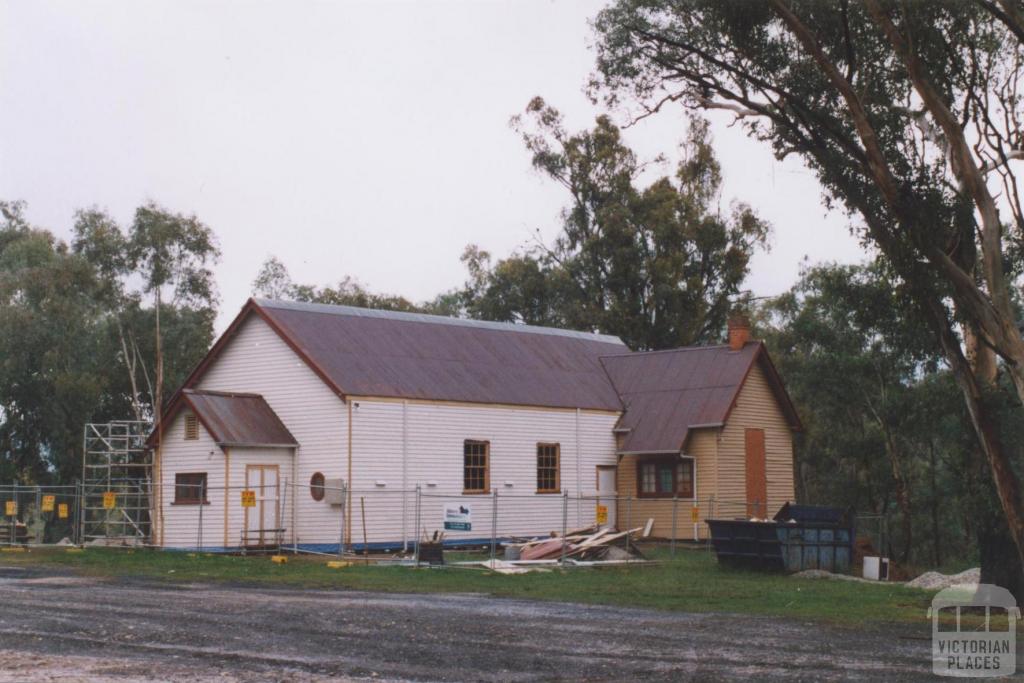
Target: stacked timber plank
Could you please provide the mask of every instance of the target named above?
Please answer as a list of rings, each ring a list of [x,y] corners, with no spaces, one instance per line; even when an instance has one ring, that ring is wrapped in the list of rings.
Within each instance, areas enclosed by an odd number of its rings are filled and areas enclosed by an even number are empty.
[[[644,527],[619,532],[611,529],[594,526],[569,532],[564,537],[553,532],[550,537],[531,540],[525,542],[505,544],[505,548],[511,548],[520,561],[555,560],[563,558],[584,561],[623,560],[643,557],[633,543],[634,537],[644,531]]]

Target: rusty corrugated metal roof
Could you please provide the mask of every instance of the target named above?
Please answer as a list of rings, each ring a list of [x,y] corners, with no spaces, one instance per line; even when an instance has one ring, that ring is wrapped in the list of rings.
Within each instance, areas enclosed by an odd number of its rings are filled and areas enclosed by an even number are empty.
[[[222,446],[297,446],[296,440],[263,398],[257,394],[205,391],[186,389],[180,392],[184,403],[190,406],[216,443]]]
[[[320,375],[344,395],[436,400],[621,411],[622,405],[601,364],[600,356],[629,352],[621,340],[613,336],[514,324],[448,318],[439,316],[328,305],[275,301],[259,299],[252,301],[259,312]]]
[[[727,346],[694,347],[605,357],[602,361],[626,409],[617,426],[625,432],[619,450],[625,453],[658,452],[677,452],[683,448],[689,432],[693,428],[724,424],[735,398],[750,368],[762,351],[761,343],[747,343],[742,350],[733,351]]]

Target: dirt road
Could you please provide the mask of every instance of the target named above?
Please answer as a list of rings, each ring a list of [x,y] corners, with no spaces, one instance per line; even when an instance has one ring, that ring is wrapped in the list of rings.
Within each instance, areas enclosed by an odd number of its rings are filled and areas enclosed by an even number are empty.
[[[767,618],[716,614],[685,614],[488,598],[475,595],[410,595],[109,581],[0,567],[0,681],[58,681],[255,680],[308,681],[358,679],[451,681],[604,680],[924,680],[929,678],[929,633],[926,627],[851,629]]]

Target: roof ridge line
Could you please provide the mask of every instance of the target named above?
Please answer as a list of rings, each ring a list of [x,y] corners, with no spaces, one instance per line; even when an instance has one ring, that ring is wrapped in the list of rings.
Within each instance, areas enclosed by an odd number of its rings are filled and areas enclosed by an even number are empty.
[[[343,305],[254,298],[255,303],[258,307],[281,310],[289,310],[320,314],[398,320],[431,324],[438,324],[534,334],[542,334],[602,342],[626,346],[619,337],[614,335],[552,327],[509,322],[480,320],[406,311],[396,311]]]
[[[264,398],[261,394],[249,392],[225,391],[187,388],[183,388],[181,393],[199,395],[206,395],[226,397],[236,397],[259,398]]]
[[[633,351],[628,353],[610,354],[604,354],[599,356],[600,359],[607,358],[632,357],[647,355],[664,354],[681,352],[710,350],[728,348],[728,344],[703,345],[696,345],[672,348],[644,351]],[[746,342],[748,344],[761,344],[759,340]],[[740,348],[737,352],[744,350]]]
[[[674,388],[658,389],[643,391],[627,391],[620,394],[622,396],[629,396],[651,394],[674,392],[681,392],[729,388],[735,386],[734,382],[725,384],[720,384],[701,386],[690,386],[683,388]]]

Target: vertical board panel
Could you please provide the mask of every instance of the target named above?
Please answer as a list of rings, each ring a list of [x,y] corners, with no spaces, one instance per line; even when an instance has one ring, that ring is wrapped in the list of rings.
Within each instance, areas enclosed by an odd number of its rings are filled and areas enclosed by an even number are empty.
[[[747,427],[745,431],[745,468],[747,516],[762,518],[766,517],[768,508],[765,453],[765,433],[763,429]]]

